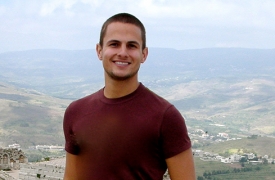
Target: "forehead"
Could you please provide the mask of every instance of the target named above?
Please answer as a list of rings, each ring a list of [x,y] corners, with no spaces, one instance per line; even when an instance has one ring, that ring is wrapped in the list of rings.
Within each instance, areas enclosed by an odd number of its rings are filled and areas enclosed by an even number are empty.
[[[142,36],[141,29],[137,26],[133,24],[127,23],[115,22],[108,24],[106,31],[103,41],[115,40],[122,41],[133,41],[133,40],[142,42]]]

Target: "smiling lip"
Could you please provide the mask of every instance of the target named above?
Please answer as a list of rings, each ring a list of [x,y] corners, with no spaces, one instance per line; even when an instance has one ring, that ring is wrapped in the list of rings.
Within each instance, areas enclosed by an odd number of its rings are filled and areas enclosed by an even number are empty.
[[[118,65],[123,65],[123,66],[131,64],[129,62],[115,61],[113,62]]]

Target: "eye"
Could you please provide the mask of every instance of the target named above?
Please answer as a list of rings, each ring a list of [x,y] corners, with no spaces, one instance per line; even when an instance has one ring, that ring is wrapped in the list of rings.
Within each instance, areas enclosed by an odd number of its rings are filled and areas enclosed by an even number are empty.
[[[114,47],[118,47],[118,43],[110,43],[109,46]]]
[[[128,44],[128,47],[131,48],[136,48],[138,47],[134,44]]]

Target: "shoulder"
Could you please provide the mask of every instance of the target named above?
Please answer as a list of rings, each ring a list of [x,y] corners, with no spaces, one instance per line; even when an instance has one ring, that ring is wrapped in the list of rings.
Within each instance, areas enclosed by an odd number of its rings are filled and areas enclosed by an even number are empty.
[[[173,105],[168,101],[148,88],[144,86],[143,87],[143,91],[144,95],[149,103],[151,101],[155,103],[155,104],[162,105],[163,105],[167,106],[167,108]]]
[[[65,115],[68,114],[74,114],[84,113],[92,106],[96,106],[96,103],[100,98],[102,92],[101,91],[103,90],[100,90],[92,94],[79,99],[74,101],[70,103],[68,107],[66,108]]]

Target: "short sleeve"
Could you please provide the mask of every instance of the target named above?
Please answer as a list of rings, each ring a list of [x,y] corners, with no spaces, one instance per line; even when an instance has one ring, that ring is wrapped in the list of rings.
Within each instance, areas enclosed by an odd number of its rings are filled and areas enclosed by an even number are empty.
[[[74,132],[73,131],[73,124],[74,114],[71,109],[71,106],[69,106],[66,110],[64,116],[63,124],[63,128],[65,139],[65,150],[69,153],[76,155],[79,153],[79,148],[76,141]]]
[[[188,135],[187,128],[184,119],[180,113],[174,106],[170,106],[167,110],[164,115],[163,120],[161,127],[161,139],[163,151],[165,159],[172,157],[190,148],[191,147],[191,143],[190,139]]]

